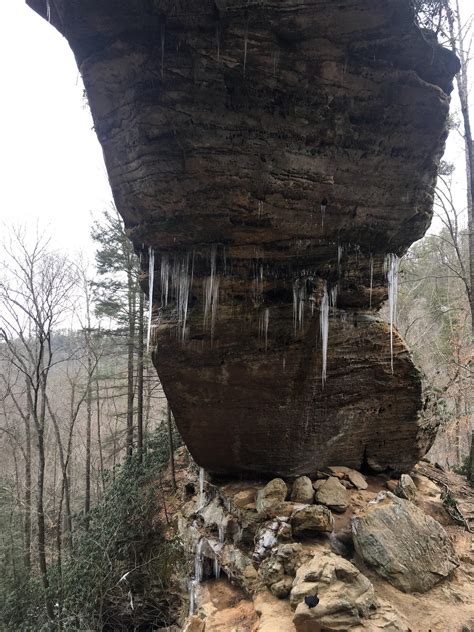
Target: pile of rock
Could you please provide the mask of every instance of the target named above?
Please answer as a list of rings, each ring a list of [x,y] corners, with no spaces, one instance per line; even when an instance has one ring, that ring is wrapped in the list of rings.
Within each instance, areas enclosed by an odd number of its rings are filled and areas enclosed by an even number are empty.
[[[219,569],[248,595],[259,596],[259,606],[270,627],[275,625],[265,604],[281,600],[289,631],[303,632],[357,629],[377,619],[383,629],[396,631],[407,630],[402,618],[389,606],[376,599],[372,582],[357,566],[360,560],[399,589],[406,592],[424,592],[452,573],[458,564],[452,544],[444,528],[415,505],[416,487],[410,476],[402,476],[394,489],[400,497],[388,491],[380,491],[383,481],[371,489],[362,473],[346,467],[333,467],[312,477],[302,476],[289,483],[278,477],[266,483],[233,483],[216,487],[203,507],[199,501],[186,505],[180,528],[182,537],[190,552],[198,550],[204,561],[204,578]],[[341,538],[341,529],[350,546],[347,555],[334,547],[334,540]]]

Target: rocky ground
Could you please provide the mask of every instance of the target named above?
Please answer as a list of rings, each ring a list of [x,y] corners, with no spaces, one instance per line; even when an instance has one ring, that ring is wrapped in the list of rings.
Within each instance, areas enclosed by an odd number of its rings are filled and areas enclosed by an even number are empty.
[[[474,495],[462,477],[439,470],[425,462],[416,466],[411,474],[392,480],[383,475],[365,475],[345,467],[332,467],[289,481],[278,479],[267,481],[207,481],[189,459],[185,448],[177,452],[177,494],[173,494],[169,475],[161,482],[162,498],[171,530],[179,533],[188,556],[187,577],[180,580],[183,594],[187,594],[180,627],[168,628],[168,632],[327,632],[338,631],[433,632],[437,631],[474,632],[474,543],[468,524],[463,524],[462,508],[472,507]]]

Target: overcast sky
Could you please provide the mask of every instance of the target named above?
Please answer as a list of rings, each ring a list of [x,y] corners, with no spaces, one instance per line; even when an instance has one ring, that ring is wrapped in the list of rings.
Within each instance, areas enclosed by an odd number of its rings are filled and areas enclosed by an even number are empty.
[[[57,245],[93,253],[89,237],[91,214],[97,215],[111,203],[111,194],[99,144],[92,129],[92,122],[88,109],[84,105],[82,85],[73,56],[65,40],[49,25],[26,6],[23,0],[1,0],[0,35],[0,74],[2,85],[0,128],[0,221],[5,223],[29,221],[30,225],[38,222],[49,229]],[[447,158],[453,160],[456,155],[462,157],[461,142],[457,135],[452,136]],[[462,161],[459,161],[459,193],[463,187]],[[471,0],[460,0],[467,17]]]

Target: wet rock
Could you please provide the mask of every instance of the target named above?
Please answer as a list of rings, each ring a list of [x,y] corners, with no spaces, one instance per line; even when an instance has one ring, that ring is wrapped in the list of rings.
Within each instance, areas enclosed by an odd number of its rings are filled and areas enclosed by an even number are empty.
[[[397,588],[405,592],[426,592],[442,579],[449,576],[459,564],[451,540],[442,526],[432,518],[426,515],[411,502],[399,498],[389,492],[381,492],[374,501],[370,502],[365,509],[352,518],[352,527],[355,549],[362,559]]]
[[[256,538],[256,542],[253,556],[255,560],[261,560],[276,546],[281,539],[289,539],[291,536],[291,528],[290,524],[277,519],[272,521],[268,521],[260,526],[257,532]]]
[[[315,495],[316,502],[322,504],[339,513],[346,511],[349,505],[349,496],[346,489],[336,477],[330,477],[319,485]]]
[[[351,469],[347,474],[347,478],[352,484],[356,489],[361,490],[367,489],[368,484],[364,476],[360,472]]]
[[[314,533],[331,532],[333,529],[333,518],[329,509],[320,505],[311,505],[295,510],[291,517],[291,524],[294,535],[307,535]]]
[[[263,513],[274,509],[284,501],[285,501],[288,491],[286,484],[281,478],[275,478],[268,482],[266,486],[257,492],[256,503],[256,508],[258,513]]]
[[[402,474],[394,492],[396,496],[413,502],[416,498],[417,493],[417,489],[413,480],[408,474]]]
[[[206,626],[205,621],[196,615],[195,615],[188,618],[186,623],[183,629],[183,632],[205,632],[205,628]]]
[[[314,493],[311,479],[307,476],[303,476],[298,478],[294,481],[290,497],[291,501],[298,503],[309,504],[313,502],[314,497]]]
[[[295,610],[294,623],[297,631],[305,632],[309,630],[348,630],[362,621],[376,605],[373,587],[371,583],[353,564],[337,555],[327,551],[318,552],[307,562],[300,566],[297,572],[290,595],[290,602]],[[318,605],[310,609],[304,602],[304,597],[310,595],[317,595],[319,599]]]

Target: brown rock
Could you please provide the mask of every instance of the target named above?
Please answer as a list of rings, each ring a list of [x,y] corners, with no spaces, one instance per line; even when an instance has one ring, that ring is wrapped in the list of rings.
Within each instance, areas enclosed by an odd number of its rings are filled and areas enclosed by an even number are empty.
[[[373,587],[371,583],[353,564],[339,556],[327,551],[323,551],[315,554],[311,560],[301,566],[297,572],[290,595],[290,602],[295,609],[294,622],[297,632],[305,632],[315,630],[348,630],[353,626],[359,624],[376,604]],[[316,607],[311,609],[303,602],[306,595],[318,595],[319,603]]]
[[[392,493],[395,493],[395,491],[398,485],[398,480],[389,480],[386,482],[386,486],[388,490]]]
[[[417,490],[412,478],[407,474],[402,474],[394,492],[398,497],[408,500],[412,501],[416,500]]]
[[[303,476],[298,478],[294,481],[290,498],[293,502],[307,504],[312,504],[314,497],[314,493],[312,483],[309,477]]]
[[[233,504],[238,508],[242,508],[240,509],[251,507],[254,505],[256,498],[256,493],[254,489],[249,489],[247,490],[242,490],[234,495],[232,499]]]
[[[270,590],[272,594],[276,596],[277,598],[282,599],[286,598],[290,593],[293,583],[293,578],[286,576],[270,586]]]
[[[262,489],[257,492],[256,503],[256,508],[259,513],[262,513],[268,511],[273,510],[284,501],[288,492],[286,484],[282,479],[277,478],[272,480]]]
[[[345,488],[336,477],[330,477],[320,485],[315,494],[315,498],[316,502],[323,504],[330,508],[330,509],[339,513],[346,511],[349,505],[349,496],[347,491]]]
[[[311,505],[295,510],[291,517],[291,524],[294,535],[308,535],[312,533],[331,532],[333,529],[333,518],[331,512],[325,507],[318,505]]]
[[[364,476],[360,472],[351,469],[347,474],[347,477],[354,487],[360,490],[368,489],[368,484]]]
[[[205,628],[206,626],[205,621],[196,615],[192,615],[194,616],[189,617],[184,625],[183,632],[205,632]]]

